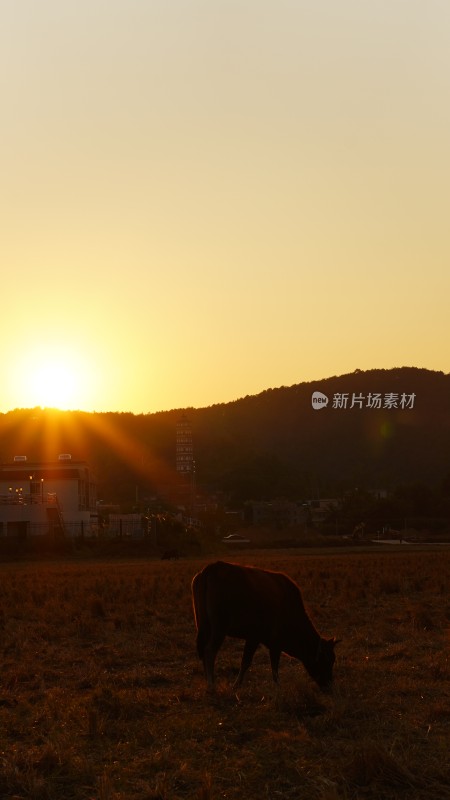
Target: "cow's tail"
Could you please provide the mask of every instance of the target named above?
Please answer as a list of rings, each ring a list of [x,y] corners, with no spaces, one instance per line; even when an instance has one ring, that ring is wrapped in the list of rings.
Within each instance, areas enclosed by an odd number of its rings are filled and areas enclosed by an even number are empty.
[[[194,613],[197,630],[197,634],[196,645],[199,658],[203,661],[205,647],[210,636],[211,628],[207,610],[207,578],[204,571],[197,574],[192,581],[192,592]]]

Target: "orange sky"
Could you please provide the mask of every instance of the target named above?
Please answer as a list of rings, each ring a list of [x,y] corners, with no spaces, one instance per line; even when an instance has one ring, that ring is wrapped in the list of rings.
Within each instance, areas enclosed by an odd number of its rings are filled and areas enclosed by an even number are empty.
[[[0,258],[4,286],[0,327],[2,338],[0,411],[37,405],[88,410],[149,411],[222,402],[269,388],[361,369],[409,365],[450,371],[448,310],[450,245],[447,216],[450,181],[450,6],[441,2],[329,0],[322,2],[243,0],[239,4],[196,0],[130,0],[22,1],[3,8],[0,35],[0,65],[3,78],[0,206],[1,217]]]

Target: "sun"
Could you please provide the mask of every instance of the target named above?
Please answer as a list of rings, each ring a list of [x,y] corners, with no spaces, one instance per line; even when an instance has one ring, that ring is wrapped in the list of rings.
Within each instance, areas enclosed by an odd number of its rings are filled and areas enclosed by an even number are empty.
[[[77,378],[73,366],[66,364],[60,364],[44,363],[34,368],[29,377],[30,393],[36,400],[35,405],[43,407],[49,407],[58,408],[62,410],[73,409],[76,401],[77,389]]]
[[[88,360],[80,353],[70,347],[52,344],[29,353],[16,364],[15,377],[21,407],[30,407],[53,408],[63,410],[88,410],[93,386],[92,375]]]

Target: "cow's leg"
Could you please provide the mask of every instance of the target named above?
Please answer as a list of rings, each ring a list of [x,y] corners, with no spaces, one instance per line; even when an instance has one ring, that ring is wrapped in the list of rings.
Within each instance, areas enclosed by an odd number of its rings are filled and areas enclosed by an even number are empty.
[[[269,651],[273,678],[274,682],[278,685],[278,674],[279,664],[281,652],[278,648],[271,648]]]
[[[226,636],[221,633],[216,633],[211,636],[204,648],[203,661],[205,676],[207,681],[208,691],[214,691],[214,667],[216,656]]]
[[[234,688],[238,688],[242,683],[243,678],[246,672],[250,666],[255,652],[260,642],[252,640],[246,640],[245,643],[242,659],[239,673],[236,680],[234,684]]]

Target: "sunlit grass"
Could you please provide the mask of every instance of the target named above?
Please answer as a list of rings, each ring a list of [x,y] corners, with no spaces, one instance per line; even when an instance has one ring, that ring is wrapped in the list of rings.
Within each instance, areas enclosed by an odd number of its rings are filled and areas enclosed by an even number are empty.
[[[239,665],[243,643],[226,640],[217,658],[217,696],[208,696],[194,644],[195,635],[190,596],[190,578],[206,561],[0,565],[0,796],[40,800],[87,799],[197,800],[307,797],[313,800],[387,800],[410,797],[420,800],[449,796],[448,738],[450,733],[450,672],[448,654],[450,619],[448,554],[342,554],[334,556],[291,555],[273,552],[239,559],[286,571],[300,583],[308,610],[322,634],[340,638],[333,696],[322,695],[298,663],[283,657],[280,667],[280,688],[272,684],[268,653],[261,648],[237,696],[231,687]]]

